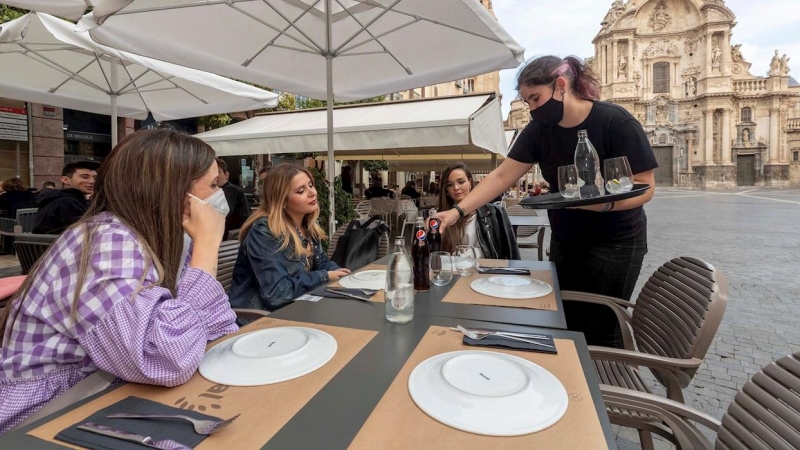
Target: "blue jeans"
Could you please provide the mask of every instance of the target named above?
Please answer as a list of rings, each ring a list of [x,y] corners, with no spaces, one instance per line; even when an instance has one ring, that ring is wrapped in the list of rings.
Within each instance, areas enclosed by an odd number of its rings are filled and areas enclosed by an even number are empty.
[[[630,300],[641,270],[644,257],[647,252],[647,244],[646,237],[634,238],[611,242],[586,244],[563,240],[554,235],[551,240],[550,251],[550,260],[555,263],[561,290],[570,290],[600,294],[626,300]],[[568,330],[583,332],[589,345],[622,348],[621,331],[616,317],[611,309],[603,305],[565,301],[564,306]]]

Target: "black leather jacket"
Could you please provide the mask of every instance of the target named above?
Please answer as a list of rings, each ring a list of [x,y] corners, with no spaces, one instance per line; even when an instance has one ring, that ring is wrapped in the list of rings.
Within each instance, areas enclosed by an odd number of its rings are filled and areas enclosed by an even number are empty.
[[[492,204],[487,204],[477,209],[477,233],[478,239],[484,258],[491,259],[497,259],[520,260],[521,258],[514,231],[506,214],[502,207]]]

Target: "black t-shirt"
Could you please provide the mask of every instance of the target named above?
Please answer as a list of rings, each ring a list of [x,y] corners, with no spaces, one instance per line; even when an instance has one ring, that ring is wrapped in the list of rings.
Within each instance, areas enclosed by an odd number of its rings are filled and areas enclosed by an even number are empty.
[[[551,192],[558,192],[558,167],[574,163],[574,154],[578,139],[578,131],[586,129],[589,140],[595,148],[602,163],[605,159],[626,156],[634,174],[654,169],[658,167],[652,148],[639,122],[626,110],[619,105],[594,100],[591,111],[583,123],[573,128],[564,128],[557,125],[547,126],[532,120],[522,132],[508,155],[512,159],[527,164],[538,163],[543,177],[551,185]],[[642,206],[630,210],[601,213],[576,209],[548,210],[552,231],[556,236],[575,242],[606,242],[637,237],[646,237],[646,217]]]

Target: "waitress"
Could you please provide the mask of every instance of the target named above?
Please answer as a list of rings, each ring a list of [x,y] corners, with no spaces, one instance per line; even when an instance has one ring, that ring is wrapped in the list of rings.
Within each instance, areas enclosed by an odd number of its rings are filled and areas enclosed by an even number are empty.
[[[443,227],[450,226],[500,194],[508,186],[514,184],[530,170],[533,164],[538,163],[545,180],[557,191],[557,167],[573,164],[579,131],[585,129],[601,160],[626,156],[631,167],[635,183],[646,183],[653,187],[643,195],[629,199],[571,209],[548,210],[551,230],[550,260],[555,263],[561,289],[588,292],[629,300],[638,278],[647,249],[646,236],[646,216],[642,206],[652,198],[654,192],[654,169],[658,167],[653,151],[639,122],[625,109],[615,104],[599,101],[599,82],[589,67],[576,57],[545,56],[532,60],[517,75],[517,89],[521,98],[527,103],[533,120],[524,129],[507,157],[499,167],[488,175],[470,194],[451,209],[437,214]],[[589,344],[616,347],[623,346],[617,320],[611,309],[602,305],[564,301],[568,329],[583,332]]]

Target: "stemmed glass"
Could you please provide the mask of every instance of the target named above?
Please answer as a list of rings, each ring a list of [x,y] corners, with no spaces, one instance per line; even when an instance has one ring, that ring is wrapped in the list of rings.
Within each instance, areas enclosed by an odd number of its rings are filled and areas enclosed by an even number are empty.
[[[454,262],[460,276],[470,276],[477,271],[479,265],[477,259],[475,249],[468,245],[458,245],[453,255],[454,257]]]
[[[431,253],[429,267],[431,283],[437,286],[445,286],[451,282],[453,274],[453,268],[452,257],[449,252],[442,251],[439,251]]]

